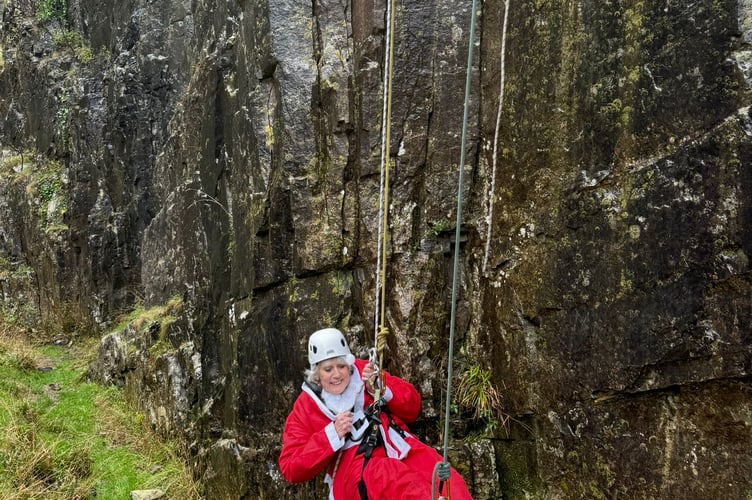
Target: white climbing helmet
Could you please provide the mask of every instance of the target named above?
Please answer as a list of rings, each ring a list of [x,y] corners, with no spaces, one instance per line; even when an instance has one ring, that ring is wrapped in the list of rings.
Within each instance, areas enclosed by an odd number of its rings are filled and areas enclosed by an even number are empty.
[[[314,332],[310,337],[308,343],[308,357],[311,367],[322,361],[337,357],[343,357],[348,364],[352,365],[355,359],[350,350],[346,340],[342,332],[335,328],[326,328]]]

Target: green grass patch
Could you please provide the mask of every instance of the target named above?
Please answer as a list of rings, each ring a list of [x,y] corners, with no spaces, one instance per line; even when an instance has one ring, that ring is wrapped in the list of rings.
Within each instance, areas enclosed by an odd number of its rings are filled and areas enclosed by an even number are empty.
[[[121,389],[102,386],[86,381],[84,377],[92,348],[82,349],[76,346],[33,346],[0,330],[0,474],[0,498],[50,498],[55,499],[98,498],[113,499],[128,498],[131,490],[158,488],[166,492],[168,498],[200,499],[199,491],[175,444],[159,439],[144,423],[144,417],[126,403]]]
[[[38,19],[42,21],[59,20],[64,20],[67,13],[67,0],[40,0],[36,6],[36,15]]]
[[[12,188],[23,188],[30,203],[37,208],[36,213],[43,231],[51,228],[55,231],[68,228],[64,223],[64,217],[69,207],[69,194],[67,188],[67,177],[64,166],[57,160],[42,157],[33,151],[25,151],[18,154],[0,159],[0,177],[10,182]],[[61,119],[58,115],[58,126],[62,134],[67,128],[67,114]],[[67,97],[62,96],[60,110],[67,112]]]
[[[79,32],[70,30],[61,30],[53,35],[53,40],[58,47],[62,49],[71,51],[81,63],[88,64],[94,58],[94,54],[91,48],[87,43]]]

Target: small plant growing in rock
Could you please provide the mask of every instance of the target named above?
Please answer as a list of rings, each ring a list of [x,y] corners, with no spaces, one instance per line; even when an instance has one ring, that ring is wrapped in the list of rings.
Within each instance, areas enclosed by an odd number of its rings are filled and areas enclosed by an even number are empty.
[[[25,168],[26,164],[34,158],[36,154],[34,151],[30,151],[20,151],[11,156],[2,158],[0,161],[0,175],[5,175],[14,176]]]
[[[471,411],[473,419],[485,422],[484,433],[491,434],[498,426],[506,424],[507,417],[503,414],[500,393],[491,379],[492,375],[490,370],[485,369],[476,363],[469,366],[460,376],[456,391],[456,401],[459,408]]]
[[[56,45],[60,48],[72,51],[80,62],[84,64],[88,64],[93,59],[94,55],[92,50],[79,32],[70,30],[61,30],[54,35],[53,39]]]
[[[443,220],[438,220],[431,223],[431,231],[435,236],[439,236],[442,233],[447,231],[452,228],[452,223],[447,219],[441,219]]]
[[[42,0],[37,3],[36,14],[37,18],[42,21],[59,20],[65,20],[67,13],[67,0]]]
[[[47,178],[40,180],[38,186],[38,192],[40,201],[44,203],[49,203],[58,192],[64,187],[62,180],[55,178]]]
[[[68,208],[68,196],[63,168],[59,162],[51,160],[41,162],[33,162],[17,176],[19,182],[25,184],[25,188],[28,195],[38,207],[38,215],[42,230],[47,231],[51,229],[59,230],[68,229],[63,220]]]
[[[148,349],[151,355],[159,356],[173,350],[168,337],[170,326],[176,321],[183,307],[183,302],[181,298],[176,296],[168,300],[166,304],[152,307],[148,309],[139,306],[124,318],[113,331],[120,331],[129,326],[145,338],[149,339],[150,345]]]

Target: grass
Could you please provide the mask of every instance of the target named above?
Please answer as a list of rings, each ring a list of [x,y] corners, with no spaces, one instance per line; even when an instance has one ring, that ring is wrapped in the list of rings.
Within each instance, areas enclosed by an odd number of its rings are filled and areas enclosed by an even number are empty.
[[[472,364],[461,373],[455,394],[457,404],[464,409],[472,412],[472,418],[478,421],[483,421],[486,425],[483,434],[493,434],[499,426],[506,427],[508,417],[503,412],[500,393],[493,383],[491,371],[482,367],[478,364]]]
[[[64,220],[69,204],[69,195],[66,185],[63,165],[58,161],[40,156],[35,151],[25,151],[18,154],[0,159],[0,176],[8,179],[12,187],[23,187],[31,205],[36,207],[40,227],[44,230],[52,228],[56,231],[67,229]],[[58,127],[61,133],[65,132],[67,114],[62,122],[58,120]],[[68,110],[66,98],[61,98],[61,111]]]
[[[143,417],[126,403],[121,389],[106,387],[86,381],[85,374],[94,346],[78,346],[31,345],[27,340],[12,334],[7,326],[0,326],[0,458],[0,499],[126,499],[132,490],[157,488],[165,491],[167,498],[200,499],[199,490],[175,444],[157,438],[143,422]]]

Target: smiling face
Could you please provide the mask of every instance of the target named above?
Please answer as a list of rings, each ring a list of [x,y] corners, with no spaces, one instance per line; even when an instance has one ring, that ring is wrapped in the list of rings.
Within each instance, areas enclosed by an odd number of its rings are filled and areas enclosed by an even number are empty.
[[[350,366],[341,358],[334,358],[320,362],[318,367],[321,386],[325,391],[331,394],[338,395],[343,393],[347,387],[350,381]]]

